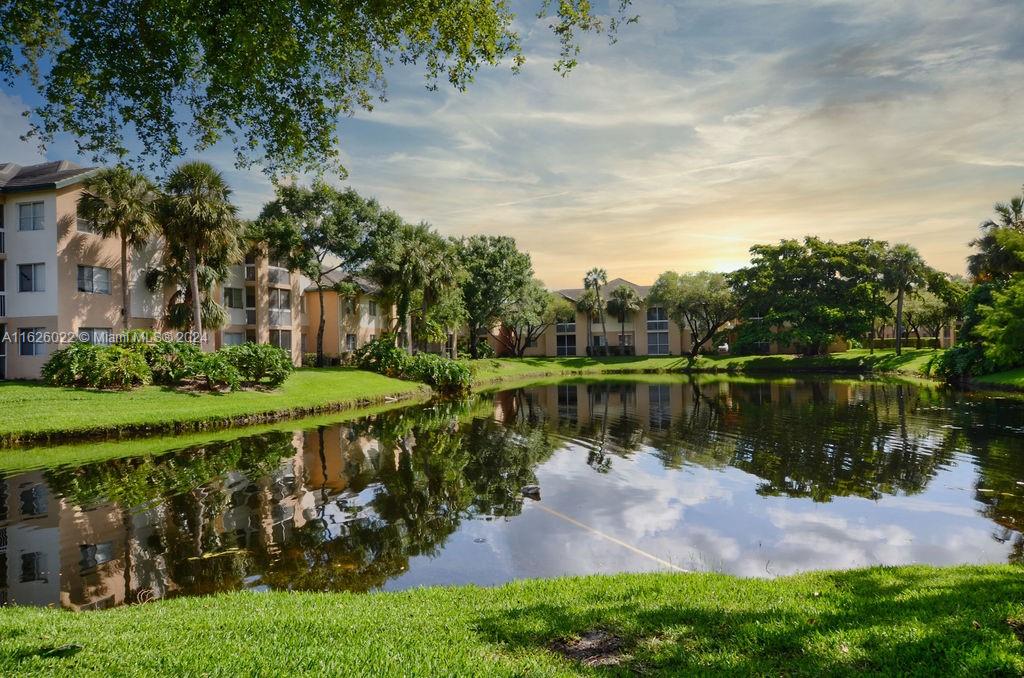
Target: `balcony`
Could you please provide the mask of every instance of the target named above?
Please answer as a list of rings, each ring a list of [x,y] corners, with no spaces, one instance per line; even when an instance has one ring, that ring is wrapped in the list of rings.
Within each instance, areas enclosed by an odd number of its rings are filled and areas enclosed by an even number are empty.
[[[292,313],[290,309],[279,309],[271,308],[269,314],[269,324],[272,326],[291,326],[292,322]]]
[[[272,267],[268,269],[268,278],[269,284],[276,285],[291,285],[290,273],[287,269]]]

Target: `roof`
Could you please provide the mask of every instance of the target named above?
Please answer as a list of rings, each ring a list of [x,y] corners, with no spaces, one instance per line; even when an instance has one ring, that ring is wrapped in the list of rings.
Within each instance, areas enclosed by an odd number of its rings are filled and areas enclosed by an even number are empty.
[[[335,285],[342,282],[349,282],[354,284],[359,287],[364,294],[375,295],[380,294],[380,288],[369,280],[361,276],[353,276],[345,274],[340,271],[334,271],[325,275],[325,282],[329,285]],[[305,289],[306,292],[315,292],[318,288],[314,282]]]
[[[56,189],[80,182],[96,171],[96,167],[83,167],[75,163],[64,160],[24,166],[13,163],[0,163],[0,193],[10,193],[35,190]]]
[[[610,300],[612,291],[623,285],[630,287],[635,291],[640,298],[646,298],[650,292],[651,286],[639,285],[622,278],[616,278],[611,280],[601,288],[601,296],[606,301]],[[585,292],[585,288],[570,288],[557,290],[557,292],[571,301],[576,302]]]

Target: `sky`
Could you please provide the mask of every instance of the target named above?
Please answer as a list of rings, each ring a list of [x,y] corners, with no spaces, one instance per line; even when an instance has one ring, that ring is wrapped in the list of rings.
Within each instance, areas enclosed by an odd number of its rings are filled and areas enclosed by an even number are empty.
[[[661,271],[732,270],[747,263],[750,245],[812,234],[836,240],[870,237],[915,245],[933,267],[960,274],[979,223],[992,215],[992,204],[1020,193],[1024,178],[1024,138],[1020,102],[1024,93],[1024,4],[1018,0],[633,0],[639,23],[622,28],[615,44],[596,36],[585,40],[579,66],[566,78],[552,70],[558,49],[545,21],[534,21],[530,5],[515,4],[528,62],[518,76],[505,67],[483,70],[466,92],[425,89],[421,68],[397,67],[388,74],[388,101],[340,123],[340,146],[349,177],[343,182],[395,209],[411,222],[428,221],[445,235],[507,234],[531,254],[537,275],[551,287],[578,286],[584,272],[595,265],[640,284],[650,284]],[[25,86],[0,90],[0,161],[33,162],[40,153],[17,138],[27,127],[20,114],[34,95]],[[274,189],[258,171],[235,171],[230,148],[216,147],[201,155],[226,173],[244,216],[254,217]],[[45,156],[77,160],[71,140],[58,139]]]

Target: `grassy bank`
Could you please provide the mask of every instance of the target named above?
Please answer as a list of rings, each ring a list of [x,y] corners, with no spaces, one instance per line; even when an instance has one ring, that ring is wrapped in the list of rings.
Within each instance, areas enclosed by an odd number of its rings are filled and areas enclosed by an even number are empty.
[[[48,609],[0,609],[0,670],[6,675],[107,674],[114,666],[118,675],[294,675],[298,674],[393,675],[573,675],[604,672],[649,675],[858,675],[1019,675],[1024,669],[1021,638],[1024,634],[1024,570],[1009,566],[945,568],[913,567],[818,573],[774,580],[739,579],[713,574],[654,574],[523,581],[496,588],[432,588],[372,595],[281,593],[179,599],[102,612],[72,613]]]
[[[426,386],[353,369],[336,368],[320,370],[299,369],[281,387],[272,391],[239,391],[222,394],[187,392],[153,386],[127,392],[110,392],[54,387],[32,382],[0,382],[0,442],[6,444],[118,434],[172,433],[265,422],[296,416],[333,411],[395,398],[411,397],[426,391]]]
[[[493,383],[534,377],[612,373],[701,372],[756,373],[811,373],[896,374],[915,377],[926,377],[925,367],[937,351],[930,349],[908,349],[899,357],[892,351],[852,350],[825,356],[807,357],[794,355],[750,356],[700,356],[692,366],[686,358],[677,356],[651,357],[604,357],[600,358],[580,357],[502,359],[485,359],[473,361],[474,377],[478,383]]]

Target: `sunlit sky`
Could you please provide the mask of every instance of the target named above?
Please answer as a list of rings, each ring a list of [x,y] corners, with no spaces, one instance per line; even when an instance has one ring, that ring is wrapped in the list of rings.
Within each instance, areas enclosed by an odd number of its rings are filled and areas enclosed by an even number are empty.
[[[1019,193],[1024,182],[1024,33],[1024,4],[1018,0],[698,0],[674,2],[648,0],[633,3],[640,22],[622,29],[617,45],[599,37],[585,40],[580,66],[566,79],[551,70],[558,48],[544,22],[534,22],[530,3],[519,19],[529,61],[519,76],[502,67],[482,71],[467,92],[426,91],[421,70],[404,66],[389,73],[388,101],[341,123],[343,158],[350,175],[345,183],[397,210],[409,221],[427,220],[447,235],[480,233],[513,235],[532,256],[537,273],[550,287],[576,286],[585,270],[596,265],[639,283],[649,283],[663,270],[733,269],[746,263],[750,245],[809,234],[840,240],[869,237],[914,244],[933,266],[962,273],[969,242],[995,202]],[[34,97],[28,87],[0,91],[0,159],[28,163],[40,158],[37,149],[18,140],[26,124],[20,113]],[[273,191],[261,173],[234,171],[230,149],[218,147],[203,155],[227,173],[245,216],[254,216]],[[71,140],[61,139],[45,153],[51,159],[76,158]]]

